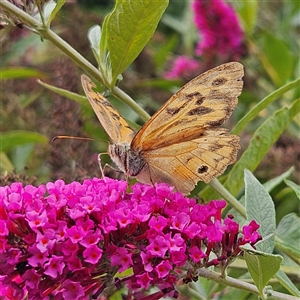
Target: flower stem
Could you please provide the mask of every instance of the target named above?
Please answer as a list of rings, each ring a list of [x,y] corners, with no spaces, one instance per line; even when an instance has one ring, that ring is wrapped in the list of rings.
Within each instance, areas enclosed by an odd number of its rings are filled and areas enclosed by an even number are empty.
[[[215,178],[209,183],[212,188],[216,191],[225,199],[226,199],[229,204],[235,209],[244,217],[246,218],[246,212],[244,207],[228,190],[222,185],[218,179]]]
[[[205,278],[209,279],[221,284],[226,284],[224,285],[229,286],[247,291],[248,291],[254,294],[260,295],[258,290],[255,285],[246,282],[227,276],[224,278],[221,277],[220,274],[204,268],[200,268],[198,271],[198,275]],[[272,295],[268,296],[268,300],[293,300],[300,299],[297,297],[282,293],[273,291]]]

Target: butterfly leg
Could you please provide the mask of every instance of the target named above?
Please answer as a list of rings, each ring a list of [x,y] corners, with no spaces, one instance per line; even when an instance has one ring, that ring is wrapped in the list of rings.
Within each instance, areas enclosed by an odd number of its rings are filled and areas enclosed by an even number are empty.
[[[98,156],[98,162],[101,175],[101,179],[102,177],[105,181],[106,176],[107,177],[118,179],[124,179],[124,173],[118,169],[117,169],[106,163],[103,168],[102,165],[101,155],[106,154],[108,153],[99,153]],[[119,174],[119,175],[116,175],[116,173]],[[122,176],[120,176],[121,173]],[[126,179],[127,181],[127,178]]]
[[[103,172],[105,177],[108,177],[120,180],[123,179],[124,179],[124,173],[121,171],[115,168],[108,164],[105,164],[104,169],[103,167]]]
[[[101,155],[105,154],[107,153],[99,153],[98,156],[98,163],[101,175],[101,179],[102,178],[105,180],[104,172],[102,166],[101,159]]]

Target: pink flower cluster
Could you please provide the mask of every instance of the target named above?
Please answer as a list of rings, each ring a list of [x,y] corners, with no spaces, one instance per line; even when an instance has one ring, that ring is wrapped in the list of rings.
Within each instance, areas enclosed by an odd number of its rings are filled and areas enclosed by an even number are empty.
[[[188,76],[194,72],[198,69],[200,64],[197,60],[184,56],[178,56],[174,61],[172,67],[169,71],[165,73],[164,77],[167,79],[173,79]]]
[[[225,265],[241,252],[238,246],[248,243],[254,244],[261,238],[257,231],[259,225],[253,221],[242,229],[243,234],[239,234],[239,226],[231,217],[221,220],[221,211],[225,206],[225,201],[213,201],[207,205],[196,204],[195,200],[183,196],[165,184],[156,184],[154,187],[135,183],[131,193],[126,192],[128,183],[107,178],[99,180],[95,178],[91,180],[86,180],[81,184],[77,182],[66,184],[61,180],[36,187],[30,185],[23,187],[21,183],[15,183],[10,186],[0,187],[0,298],[9,299],[87,299],[91,296],[95,299],[107,288],[113,286],[117,288],[125,284],[128,289],[141,295],[151,286],[159,287],[159,291],[152,295],[152,299],[158,299],[167,293],[176,297],[175,284],[181,279],[185,283],[197,277],[197,269],[219,264]],[[117,272],[121,273],[130,269],[131,275],[120,278],[116,277]]]
[[[237,15],[232,7],[222,0],[194,0],[193,5],[194,16],[195,24],[199,32],[201,39],[195,51],[196,56],[202,56],[202,60],[204,63],[204,70],[215,65],[216,60],[223,62],[235,60],[238,60],[243,52],[243,46],[242,42],[244,36]],[[167,79],[180,78],[185,77],[191,74],[199,73],[200,69],[200,61],[183,55],[181,55],[175,59],[170,70],[163,75]]]
[[[213,56],[211,55],[221,54],[221,55],[231,59],[236,59],[238,58],[233,56],[240,56],[243,37],[243,33],[236,15],[232,7],[222,0],[195,0],[193,5],[195,17],[195,23],[200,32],[202,39],[197,47],[196,53],[199,55],[206,55]]]

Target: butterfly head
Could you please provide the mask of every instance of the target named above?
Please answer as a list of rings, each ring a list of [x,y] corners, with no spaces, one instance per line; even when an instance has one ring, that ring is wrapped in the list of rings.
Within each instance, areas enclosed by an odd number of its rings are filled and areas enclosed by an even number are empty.
[[[113,161],[117,166],[123,173],[126,173],[126,161],[127,153],[130,148],[130,145],[128,144],[117,144],[111,143],[108,148],[108,152],[110,156]]]

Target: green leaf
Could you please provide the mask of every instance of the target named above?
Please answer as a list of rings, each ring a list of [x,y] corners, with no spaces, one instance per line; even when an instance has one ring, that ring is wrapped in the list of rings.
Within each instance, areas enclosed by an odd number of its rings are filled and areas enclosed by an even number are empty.
[[[4,171],[9,173],[13,172],[14,168],[13,164],[12,163],[4,152],[0,152],[0,171]]]
[[[243,173],[245,168],[253,172],[264,158],[266,154],[269,150],[286,128],[289,123],[298,112],[298,108],[300,103],[299,99],[293,102],[293,104],[290,108],[284,107],[275,112],[272,116],[267,119],[256,131],[251,139],[248,147],[237,162],[235,164],[230,172],[224,185],[233,195],[236,195],[243,186]]]
[[[162,20],[161,20],[163,24],[169,27],[176,32],[182,35],[185,34],[186,28],[185,24],[182,23],[182,20],[180,20],[179,21],[178,16],[172,16],[171,14],[167,13],[165,13],[162,18]]]
[[[264,294],[264,289],[271,278],[276,274],[280,267],[282,261],[282,257],[279,255],[275,255],[254,250],[249,244],[239,247],[244,250],[244,257],[250,274],[257,288],[262,299],[266,298]]]
[[[46,74],[39,71],[35,69],[29,68],[20,68],[14,67],[12,68],[2,68],[0,72],[0,79],[3,80],[7,79],[24,78],[33,77],[46,78],[47,76]]]
[[[140,82],[136,85],[140,88],[150,87],[154,87],[158,89],[174,93],[179,90],[182,85],[182,83],[181,81],[177,79],[167,80],[163,78],[149,78],[151,79],[140,80]],[[156,105],[158,105],[157,109],[161,108],[160,107],[159,104]]]
[[[39,22],[46,26],[48,26],[48,21],[55,8],[57,4],[53,1],[51,0],[43,6],[39,3],[38,5],[42,8],[42,14],[40,13],[36,13],[34,16],[35,19]]]
[[[96,26],[91,27],[88,32],[88,38],[90,42],[92,50],[97,61],[100,66],[100,49],[101,31],[101,27],[98,25],[94,25]]]
[[[295,261],[299,264],[300,262],[300,247],[299,249],[300,241],[300,218],[296,214],[292,213],[283,217],[277,228],[276,233],[276,248],[277,248],[286,254]]]
[[[188,285],[184,285],[186,286],[181,290],[183,293],[183,295],[190,296],[188,299],[193,299],[192,295],[193,295],[189,289],[189,285],[191,285],[194,290],[197,291],[197,296],[198,296],[202,297],[199,299],[210,299],[211,297],[210,293],[213,291],[216,291],[218,284],[212,281],[213,280],[208,280],[205,278],[199,277],[197,282],[192,282]]]
[[[156,70],[159,72],[165,70],[165,65],[170,54],[175,48],[178,43],[178,36],[174,34],[168,38],[167,41],[165,41],[161,47],[157,49],[156,50],[153,56],[153,61],[155,65]]]
[[[290,169],[278,176],[274,178],[263,184],[264,188],[269,192],[278,185],[284,180],[292,174],[295,169],[296,168],[292,167]]]
[[[211,298],[202,298],[201,300],[213,299],[228,300],[232,300],[243,299],[252,300],[249,295],[250,293],[247,291],[238,289],[230,288],[225,290],[227,291],[222,293],[216,294],[213,289]],[[189,299],[198,299],[194,297]],[[250,280],[251,280],[251,278],[247,279]],[[257,295],[256,298],[257,300]],[[209,281],[208,279],[207,281]],[[250,278],[250,275],[249,276]]]
[[[276,227],[275,208],[273,201],[271,197],[265,189],[263,185],[256,179],[250,171],[245,170],[244,174],[245,178],[245,204],[247,219],[249,221],[254,219],[260,226],[259,231],[263,238],[263,240],[256,244],[256,248],[266,253],[272,253],[274,248],[275,234]]]
[[[237,135],[246,127],[248,123],[254,119],[262,110],[268,106],[277,99],[279,98],[288,91],[295,88],[298,88],[300,84],[300,78],[288,83],[276,90],[271,93],[254,106],[238,123],[232,131],[232,134],[237,134]]]
[[[112,73],[110,57],[108,49],[108,37],[107,39],[108,33],[108,28],[109,20],[112,14],[108,14],[105,18],[103,23],[102,25],[102,29],[100,41],[100,63],[99,65],[100,71],[103,75],[103,79],[107,82],[107,84],[112,82]]]
[[[76,102],[85,107],[90,107],[90,105],[85,96],[79,95],[76,93],[71,92],[68,90],[62,89],[48,84],[39,80],[37,82],[44,87],[54,92],[67,98]]]
[[[12,162],[15,167],[16,172],[20,172],[23,171],[26,166],[29,156],[31,155],[34,149],[34,144],[32,143],[28,143],[24,145],[16,146],[12,151],[11,158]]]
[[[234,3],[236,7],[242,22],[244,30],[248,35],[250,35],[256,23],[257,14],[258,10],[258,2],[257,0],[253,0],[251,1],[238,1]]]
[[[47,26],[50,27],[52,21],[55,17],[56,15],[60,10],[64,4],[65,4],[66,0],[58,0],[54,8],[52,7],[51,11],[46,23],[47,23]]]
[[[117,78],[134,60],[137,57],[154,33],[160,19],[168,4],[167,0],[154,1],[150,0],[117,0],[115,7],[107,19],[107,22],[103,26],[103,30],[106,30],[107,46],[109,51],[112,70],[112,78],[111,87],[115,84]]]
[[[196,28],[194,21],[194,12],[192,6],[188,1],[177,1],[176,4],[173,2],[169,9],[162,15],[161,23],[167,26],[176,32],[176,36],[180,35],[180,48],[182,53],[185,53],[185,55],[193,55],[195,48],[195,44],[199,38],[199,32]],[[171,50],[170,52],[174,52],[174,48],[173,51]],[[164,63],[167,61],[165,59]]]
[[[273,33],[264,32],[263,39],[261,45],[261,51],[260,56],[265,69],[275,84],[275,85],[280,86],[286,83],[291,77],[293,73],[296,60],[289,48],[287,44],[282,40],[275,37]]]
[[[22,109],[24,109],[30,105],[36,100],[41,97],[42,93],[44,92],[42,88],[36,88],[26,94],[22,94],[22,96],[18,98],[18,103]]]
[[[21,130],[17,130],[15,131],[10,131],[1,133],[0,138],[0,152],[6,152],[11,150],[17,146],[32,143],[37,143],[46,144],[48,141],[47,137],[43,135],[36,132],[25,131]]]
[[[275,276],[282,285],[293,295],[297,297],[300,297],[300,292],[290,279],[283,271],[279,270],[276,274]]]
[[[289,187],[293,189],[293,190],[296,194],[299,199],[300,199],[300,186],[293,182],[289,180],[286,179],[284,180],[285,182]]]
[[[22,38],[14,40],[14,41],[10,46],[9,51],[3,51],[3,53],[1,53],[1,67],[7,65],[11,64],[11,61],[16,59],[14,58],[19,57],[23,57],[25,53],[32,48],[33,45],[39,45],[40,48],[40,45],[41,39],[40,35],[36,35],[31,34],[27,35],[23,35]],[[0,73],[1,75],[1,71],[0,69]]]

